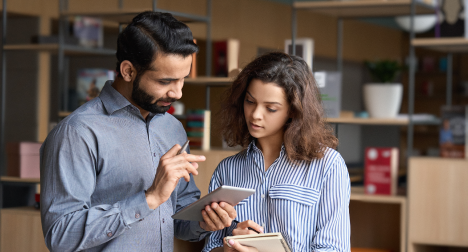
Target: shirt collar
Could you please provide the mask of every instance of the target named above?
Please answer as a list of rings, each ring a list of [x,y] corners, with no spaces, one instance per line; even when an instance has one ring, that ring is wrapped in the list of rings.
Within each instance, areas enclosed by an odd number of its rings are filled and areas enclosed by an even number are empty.
[[[131,104],[126,98],[115,89],[112,86],[113,82],[112,80],[108,80],[105,84],[99,96],[108,114],[112,114],[116,111],[126,107]]]
[[[256,146],[256,139],[253,139],[249,145],[248,145],[247,149],[247,153],[249,156],[252,155],[257,152],[258,153],[262,153],[260,149]],[[280,154],[279,158],[281,158],[285,155],[286,151],[284,143],[282,143]]]

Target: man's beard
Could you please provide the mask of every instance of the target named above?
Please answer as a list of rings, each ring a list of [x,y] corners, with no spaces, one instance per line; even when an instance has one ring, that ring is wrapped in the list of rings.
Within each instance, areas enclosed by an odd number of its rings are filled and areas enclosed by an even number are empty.
[[[166,99],[161,98],[157,99],[156,102],[152,103],[154,99],[154,97],[147,93],[139,87],[140,81],[140,75],[137,75],[137,76],[134,81],[133,85],[132,96],[133,101],[139,106],[145,110],[151,112],[151,113],[160,114],[164,113],[168,111],[171,105],[167,106],[159,106],[158,107],[157,102],[162,101],[165,102],[169,102],[171,103],[176,101],[176,99],[170,98],[164,98]]]

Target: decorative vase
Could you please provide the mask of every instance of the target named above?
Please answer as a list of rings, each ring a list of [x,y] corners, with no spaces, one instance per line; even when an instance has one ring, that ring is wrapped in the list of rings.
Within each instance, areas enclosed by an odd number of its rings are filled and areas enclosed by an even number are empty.
[[[368,112],[370,117],[375,118],[395,118],[400,110],[402,98],[403,90],[402,84],[398,83],[370,83],[364,85],[363,93],[365,105],[365,107]]]

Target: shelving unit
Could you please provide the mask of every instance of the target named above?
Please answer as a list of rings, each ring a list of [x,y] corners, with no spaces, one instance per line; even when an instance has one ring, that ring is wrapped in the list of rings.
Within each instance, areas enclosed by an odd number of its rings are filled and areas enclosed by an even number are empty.
[[[65,66],[66,57],[71,56],[115,56],[115,49],[99,48],[88,48],[81,46],[69,45],[64,42],[67,31],[70,18],[76,15],[82,15],[102,18],[105,23],[114,22],[119,26],[128,22],[139,13],[148,10],[143,8],[136,9],[124,8],[122,0],[117,1],[120,7],[117,11],[99,10],[92,10],[86,13],[80,12],[75,12],[68,10],[68,0],[59,0],[59,27],[58,31],[59,43],[51,44],[8,44],[6,40],[7,10],[7,0],[3,1],[3,22],[2,47],[1,49],[3,65],[2,76],[2,96],[0,99],[1,112],[0,125],[0,155],[5,156],[5,125],[6,75],[5,67],[7,63],[5,53],[9,51],[20,51],[45,52],[57,55],[58,61],[58,77],[59,87],[56,91],[58,95],[58,111],[59,118],[67,114],[62,111],[67,111],[68,95],[68,87],[67,70]],[[211,4],[212,0],[207,0],[206,7],[206,15],[203,16],[161,9],[157,8],[157,0],[151,0],[153,11],[158,11],[170,13],[183,22],[201,22],[207,24],[207,29],[206,40],[207,44],[206,49],[206,58],[210,59],[212,54],[211,31]],[[206,60],[206,75],[211,76],[211,60]],[[5,160],[0,161],[0,168],[5,167]],[[48,125],[40,125],[41,128],[47,129]],[[41,123],[48,123],[48,119]],[[206,92],[209,93],[209,85]]]
[[[69,56],[73,56],[77,55],[79,56],[92,55],[96,55],[111,56],[115,55],[116,51],[112,49],[100,48],[89,48],[81,46],[73,45],[63,45],[63,50],[65,55]],[[59,44],[20,44],[8,45],[3,46],[5,51],[48,51],[57,54],[59,49]]]
[[[7,0],[3,0],[3,20],[1,55],[2,53],[2,90],[0,100],[0,156],[0,170],[4,170],[5,165],[5,124],[6,76],[6,68],[7,62],[6,53],[14,51],[27,51],[47,54],[46,64],[37,63],[47,75],[47,83],[50,83],[50,55],[55,55],[58,60],[58,67],[57,71],[59,88],[51,92],[57,92],[59,99],[58,116],[66,116],[67,105],[68,93],[68,82],[66,72],[66,57],[73,56],[115,56],[116,49],[98,48],[88,48],[80,46],[65,44],[65,37],[68,32],[68,25],[71,16],[82,15],[102,18],[104,24],[115,23],[120,28],[137,14],[148,9],[127,9],[123,7],[123,1],[119,0],[119,11],[94,11],[83,13],[74,12],[67,10],[68,0],[59,0],[59,10],[58,31],[59,43],[49,44],[8,44],[6,35],[7,17]],[[2,209],[3,185],[31,185],[40,183],[40,179],[23,179],[5,176],[0,178],[0,200],[1,222],[0,251],[47,251],[43,238],[41,225],[40,212],[32,207]],[[206,0],[206,16],[195,15],[186,13],[165,10],[157,8],[157,0],[152,0],[152,10],[170,13],[183,22],[201,22],[207,25],[206,40],[206,58],[211,59],[212,50],[211,35],[211,0]],[[211,76],[211,60],[206,60],[206,75]],[[213,83],[208,81],[208,85],[219,85],[227,81],[215,79]],[[49,117],[44,121],[49,122]],[[176,247],[181,243],[176,242]],[[199,82],[198,78],[195,82]]]
[[[295,9],[308,10],[325,15],[341,18],[351,18],[374,17],[388,17],[402,15],[410,15],[411,0],[394,0],[390,1],[382,0],[367,0],[365,1],[316,1],[312,2],[308,1],[294,2],[292,7]],[[431,6],[424,3],[418,3],[415,10],[417,14],[433,14],[435,9]]]
[[[352,246],[359,247],[369,247],[387,249],[394,251],[406,251],[407,228],[406,223],[407,200],[405,196],[372,196],[353,193],[351,197],[350,212],[353,231]],[[293,54],[295,54],[295,42],[297,34],[297,10],[304,10],[313,13],[335,17],[338,19],[337,32],[337,71],[343,72],[343,19],[357,18],[386,17],[408,15],[412,17],[416,14],[435,14],[434,6],[412,0],[395,0],[391,1],[381,0],[368,0],[366,1],[303,1],[299,2],[293,1],[292,7],[292,34]],[[408,113],[408,119],[394,119],[390,120],[353,118],[327,118],[328,122],[338,124],[378,125],[391,126],[403,126],[408,128],[407,139],[408,158],[412,153],[414,132],[413,128],[415,124],[437,125],[440,120],[415,121],[412,116],[414,112],[414,76],[415,70],[412,64],[410,70],[408,93],[409,106]],[[411,31],[410,36],[410,58],[416,57],[411,43],[415,33]],[[386,230],[386,233],[379,233],[374,226],[379,225],[379,230]],[[375,212],[380,213],[375,218]]]

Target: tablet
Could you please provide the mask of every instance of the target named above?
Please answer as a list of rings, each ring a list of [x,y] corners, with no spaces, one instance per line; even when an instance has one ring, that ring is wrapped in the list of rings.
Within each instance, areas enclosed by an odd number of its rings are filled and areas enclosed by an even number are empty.
[[[244,199],[255,193],[255,189],[251,189],[243,188],[228,186],[223,185],[200,199],[181,210],[172,216],[173,219],[187,220],[194,221],[204,221],[202,215],[202,210],[208,205],[214,202],[224,202],[228,203],[233,206],[237,204]]]

